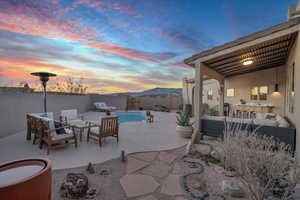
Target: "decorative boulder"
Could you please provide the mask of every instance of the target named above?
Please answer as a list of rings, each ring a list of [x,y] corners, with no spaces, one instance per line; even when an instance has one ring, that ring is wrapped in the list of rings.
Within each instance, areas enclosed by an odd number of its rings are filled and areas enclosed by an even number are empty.
[[[90,173],[90,174],[94,174],[95,172],[94,168],[92,164],[93,163],[89,163],[86,169],[86,171]]]
[[[245,196],[245,194],[244,190],[241,185],[240,181],[236,180],[223,180],[221,183],[221,187],[223,192],[228,195],[232,197],[239,198],[241,198]]]
[[[65,180],[62,184],[60,189],[61,191],[61,195],[62,197],[73,198],[78,198],[85,197],[87,193],[88,187],[88,179],[84,174],[80,173],[68,173]]]

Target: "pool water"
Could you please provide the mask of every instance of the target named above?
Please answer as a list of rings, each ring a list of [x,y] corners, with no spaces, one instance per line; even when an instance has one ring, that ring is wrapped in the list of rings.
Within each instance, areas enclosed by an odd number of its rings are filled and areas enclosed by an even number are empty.
[[[132,122],[141,122],[146,120],[145,116],[143,112],[116,112],[115,115],[119,117],[119,123]]]

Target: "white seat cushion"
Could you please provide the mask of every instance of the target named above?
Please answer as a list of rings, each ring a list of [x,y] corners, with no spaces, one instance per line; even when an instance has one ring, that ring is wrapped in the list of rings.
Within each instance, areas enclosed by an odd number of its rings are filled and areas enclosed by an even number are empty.
[[[225,117],[223,116],[214,116],[204,115],[203,118],[204,119],[212,120],[223,121],[225,120]]]
[[[99,134],[99,127],[92,127],[90,130],[90,132],[97,134]]]
[[[254,124],[258,125],[269,126],[278,126],[278,122],[275,120],[261,119],[254,119],[253,122],[254,120]]]
[[[284,118],[278,114],[276,116],[277,123],[278,121],[278,126],[281,127],[289,127],[290,125],[288,121]]]
[[[80,124],[84,124],[85,122],[83,120],[79,119],[74,119],[72,120],[68,120],[68,124],[73,125]]]
[[[66,133],[67,134],[56,134],[52,136],[53,141],[54,140],[63,139],[70,137],[74,136],[73,135],[73,131],[70,129],[64,129]]]
[[[253,120],[252,122],[252,119],[246,119],[238,118],[226,117],[226,121],[229,122],[239,123],[252,124]]]

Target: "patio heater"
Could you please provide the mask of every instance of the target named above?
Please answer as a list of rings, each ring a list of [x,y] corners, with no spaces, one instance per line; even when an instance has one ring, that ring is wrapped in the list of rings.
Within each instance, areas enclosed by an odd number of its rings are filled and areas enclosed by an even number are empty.
[[[49,77],[53,77],[57,75],[52,73],[46,72],[33,72],[35,73],[31,73],[31,75],[36,76],[38,76],[39,77],[43,87],[44,97],[44,112],[47,113],[47,102],[46,95],[47,91],[46,89],[47,83],[49,79]]]

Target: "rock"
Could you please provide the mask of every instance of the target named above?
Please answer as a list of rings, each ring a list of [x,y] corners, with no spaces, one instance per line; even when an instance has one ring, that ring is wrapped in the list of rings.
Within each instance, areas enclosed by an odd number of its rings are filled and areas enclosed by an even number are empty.
[[[217,151],[213,150],[210,154],[211,156],[219,160],[223,161],[223,158],[221,154]]]
[[[62,184],[60,189],[61,191],[61,196],[69,198],[78,198],[85,197],[86,193],[88,189],[88,179],[84,174],[80,173],[68,173],[65,180]]]
[[[237,172],[232,170],[224,170],[224,175],[228,177],[236,177],[237,176]]]
[[[89,163],[86,169],[86,171],[90,173],[90,174],[94,174],[95,172],[94,168],[92,164],[93,163]]]
[[[221,187],[223,192],[226,194],[236,198],[241,198],[245,196],[245,193],[241,185],[241,182],[237,180],[223,180],[221,183]]]
[[[88,199],[95,199],[95,198],[97,194],[97,190],[94,188],[89,188],[86,193],[86,194],[85,198]]]
[[[300,199],[300,184],[297,184],[294,190],[294,192],[293,196],[295,200],[298,199]]]
[[[111,174],[109,169],[101,169],[99,174],[102,176],[107,176]]]
[[[210,145],[201,143],[202,144],[194,144],[194,147],[195,151],[200,153],[206,155],[210,154],[212,150],[212,147]]]

